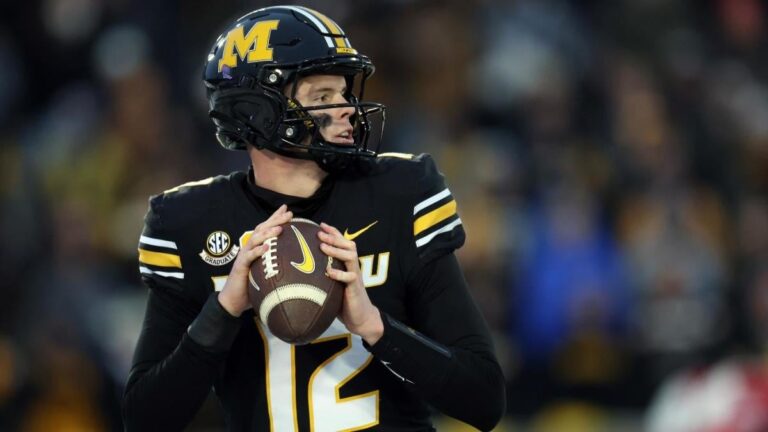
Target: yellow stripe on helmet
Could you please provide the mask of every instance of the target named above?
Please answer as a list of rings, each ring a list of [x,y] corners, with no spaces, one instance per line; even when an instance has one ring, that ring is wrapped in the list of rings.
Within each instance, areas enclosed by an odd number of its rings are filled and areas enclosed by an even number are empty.
[[[319,12],[309,8],[305,7],[300,8],[310,13],[316,17],[325,24],[331,34],[334,35],[334,39],[335,43],[338,48],[351,48],[345,41],[344,33],[341,29],[335,22],[325,15]]]

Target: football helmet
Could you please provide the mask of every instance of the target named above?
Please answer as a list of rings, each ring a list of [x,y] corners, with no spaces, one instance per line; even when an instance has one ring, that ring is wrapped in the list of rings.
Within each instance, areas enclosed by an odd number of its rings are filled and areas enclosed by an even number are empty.
[[[326,170],[343,168],[353,158],[376,156],[384,125],[385,107],[380,103],[363,102],[365,82],[376,70],[369,58],[356,52],[339,26],[327,16],[308,8],[295,6],[274,6],[255,10],[238,19],[220,35],[207,57],[204,73],[210,108],[209,115],[215,124],[217,140],[227,149],[245,149],[247,144],[290,157],[314,160]],[[344,75],[346,82],[346,103],[304,107],[295,99],[296,83],[303,77],[317,74]],[[324,139],[321,133],[324,118],[316,111],[351,106],[355,112],[350,118],[353,128],[354,145],[333,144]]]

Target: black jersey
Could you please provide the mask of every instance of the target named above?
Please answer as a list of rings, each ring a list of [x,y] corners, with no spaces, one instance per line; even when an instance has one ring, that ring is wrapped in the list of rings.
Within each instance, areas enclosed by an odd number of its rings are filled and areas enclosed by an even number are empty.
[[[236,330],[224,348],[189,338],[185,331],[225,282],[235,256],[255,227],[273,212],[250,191],[246,171],[185,184],[152,198],[139,245],[140,273],[151,290],[150,304],[128,386],[126,399],[156,400],[169,422],[163,427],[182,427],[199,406],[212,384],[223,405],[229,429],[260,431],[431,430],[428,404],[483,429],[494,425],[503,407],[503,381],[485,325],[468,293],[452,252],[464,242],[465,235],[454,199],[430,157],[393,154],[378,157],[364,175],[334,178],[324,189],[322,202],[301,215],[336,227],[356,243],[364,284],[373,303],[381,310],[386,333],[373,348],[348,331],[338,319],[316,342],[298,347],[278,340],[249,310],[233,321]],[[126,406],[126,425],[139,424],[129,417],[149,414]],[[142,388],[141,381],[158,381],[156,386],[146,383]],[[153,407],[158,405],[137,403],[132,406]],[[478,419],[485,411],[495,414]]]

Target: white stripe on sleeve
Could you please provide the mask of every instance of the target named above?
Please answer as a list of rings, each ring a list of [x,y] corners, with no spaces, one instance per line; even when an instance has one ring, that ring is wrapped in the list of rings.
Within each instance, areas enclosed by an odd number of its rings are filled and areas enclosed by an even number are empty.
[[[450,195],[450,191],[447,187],[446,189],[421,202],[415,206],[413,214],[415,215],[421,210],[442,199]]]
[[[140,273],[145,274],[155,274],[159,276],[180,279],[184,279],[184,273],[178,272],[173,272],[155,271],[143,266],[140,266]]]
[[[455,227],[462,223],[460,218],[440,229],[420,239],[416,240],[416,247],[420,247],[428,243],[436,236],[442,233],[450,231]]]
[[[143,243],[149,245],[169,248],[178,249],[176,243],[171,241],[163,240],[149,237],[142,235],[140,237],[140,243]]]

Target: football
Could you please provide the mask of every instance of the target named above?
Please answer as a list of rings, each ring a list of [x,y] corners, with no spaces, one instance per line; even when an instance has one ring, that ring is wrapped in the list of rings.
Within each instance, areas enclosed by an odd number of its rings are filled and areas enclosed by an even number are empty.
[[[254,309],[255,316],[277,337],[286,342],[298,345],[310,343],[322,334],[331,324],[340,312],[343,296],[344,284],[328,277],[326,270],[328,264],[338,269],[344,269],[343,264],[326,255],[320,248],[321,243],[317,235],[320,230],[319,224],[307,219],[294,218],[284,225],[280,235],[265,240],[268,249],[263,255],[252,263],[249,273],[249,297]]]

